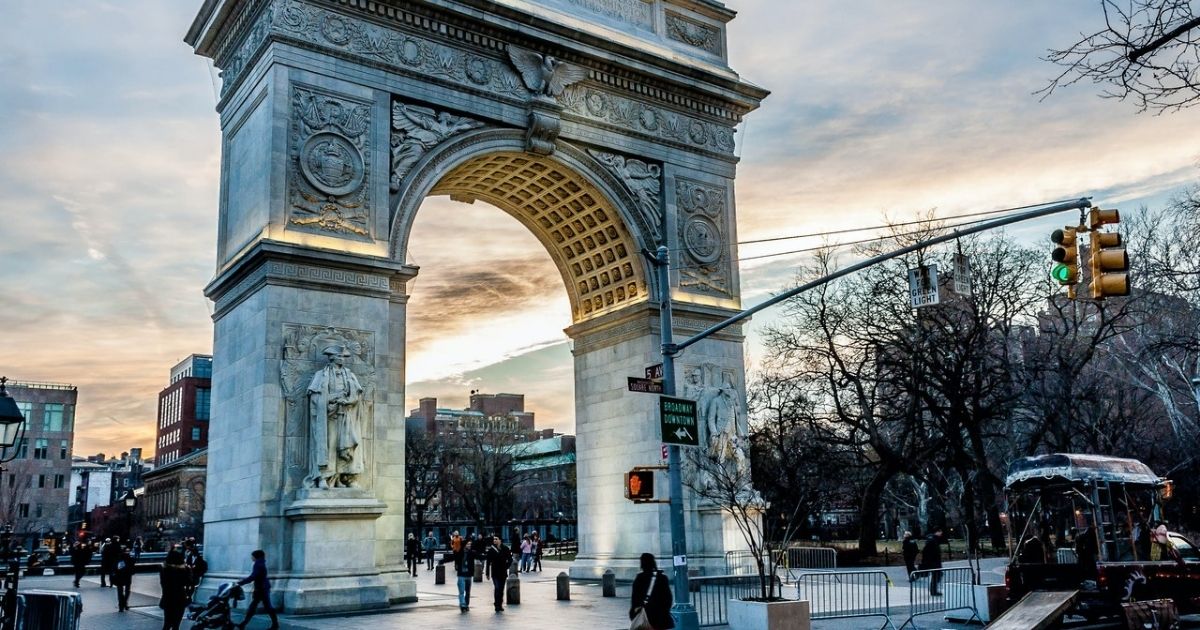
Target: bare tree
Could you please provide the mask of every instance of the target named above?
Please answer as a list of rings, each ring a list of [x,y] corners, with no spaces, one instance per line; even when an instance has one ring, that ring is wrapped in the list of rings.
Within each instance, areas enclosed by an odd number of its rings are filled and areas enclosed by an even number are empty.
[[[530,468],[523,469],[515,464],[528,446],[521,434],[504,420],[486,419],[457,433],[444,436],[441,448],[443,486],[447,493],[452,494],[464,516],[476,520],[480,526],[488,524],[498,525],[513,517],[516,497],[515,488],[530,479],[537,472]]]
[[[1048,51],[1045,59],[1063,68],[1060,74],[1037,92],[1044,99],[1060,87],[1088,81],[1103,86],[1101,96],[1132,101],[1140,111],[1152,110],[1160,113],[1192,106],[1200,101],[1200,18],[1193,10],[1191,0],[1099,0],[1105,26],[1092,34],[1081,34],[1081,39],[1066,49]]]
[[[405,454],[405,512],[409,517],[413,526],[419,531],[423,528],[426,512],[432,508],[434,500],[440,495],[442,488],[441,472],[442,462],[440,441],[432,437],[427,431],[406,431]]]

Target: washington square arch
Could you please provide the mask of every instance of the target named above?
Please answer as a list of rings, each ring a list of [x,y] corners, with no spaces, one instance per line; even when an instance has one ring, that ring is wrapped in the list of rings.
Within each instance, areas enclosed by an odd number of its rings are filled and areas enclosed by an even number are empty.
[[[660,360],[656,274],[641,252],[665,245],[671,252],[670,280],[677,338],[698,332],[740,309],[734,194],[735,127],[768,93],[742,80],[726,63],[726,26],[735,13],[716,0],[205,0],[185,40],[220,69],[222,153],[217,270],[205,293],[215,302],[212,413],[205,543],[212,582],[244,575],[250,550],[266,550],[276,603],[295,613],[370,609],[416,598],[415,582],[403,571],[406,302],[418,268],[405,263],[411,225],[425,197],[492,204],[518,220],[544,245],[562,277],[573,314],[564,331],[571,338],[575,375],[579,544],[573,577],[597,577],[608,567],[630,578],[643,551],[671,556],[667,506],[630,503],[623,498],[622,474],[633,466],[660,462],[657,396],[626,392],[626,379]],[[677,373],[744,390],[743,333],[736,325],[689,348],[679,359]],[[717,509],[688,500],[689,564],[698,571],[716,571],[725,550],[743,543]]]

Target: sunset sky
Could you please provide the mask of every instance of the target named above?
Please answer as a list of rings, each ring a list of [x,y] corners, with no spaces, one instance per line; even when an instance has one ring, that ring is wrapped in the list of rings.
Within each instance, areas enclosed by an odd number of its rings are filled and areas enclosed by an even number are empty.
[[[177,360],[212,348],[211,304],[200,293],[214,271],[219,152],[215,70],[181,41],[200,0],[81,0],[70,2],[17,2],[6,5],[7,34],[0,42],[0,289],[0,327],[5,339],[0,373],[16,380],[68,382],[80,387],[75,453],[118,452],[138,445],[151,452],[157,396]],[[877,224],[885,217],[901,220],[932,208],[947,215],[1088,195],[1125,212],[1160,204],[1173,193],[1200,180],[1200,108],[1159,116],[1136,113],[1132,105],[1098,98],[1096,86],[1078,85],[1040,102],[1034,94],[1056,71],[1038,56],[1098,27],[1101,17],[1096,0],[1038,2],[867,0],[853,5],[825,0],[728,0],[738,14],[729,31],[730,65],[748,80],[774,92],[739,130],[738,235],[745,240]],[[573,429],[572,364],[563,329],[571,322],[566,293],[548,255],[528,231],[498,209],[431,198],[416,220],[409,262],[421,266],[410,307],[409,407],[421,396],[438,396],[442,406],[465,407],[468,390],[524,393],[541,426]],[[743,301],[748,307],[786,286],[799,258],[785,255],[742,263]],[[742,246],[743,258],[819,244],[809,240]],[[1023,225],[1012,233],[1031,242],[1044,238],[1062,218]],[[752,347],[756,331],[771,317],[761,317],[750,327]]]

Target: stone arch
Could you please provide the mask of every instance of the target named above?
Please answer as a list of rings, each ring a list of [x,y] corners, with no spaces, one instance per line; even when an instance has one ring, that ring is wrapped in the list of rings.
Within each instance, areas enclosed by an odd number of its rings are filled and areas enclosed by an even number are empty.
[[[583,151],[562,142],[553,157],[526,153],[524,133],[517,130],[482,130],[462,135],[428,152],[405,179],[392,207],[389,256],[403,263],[409,236],[419,207],[429,195],[446,195],[466,203],[482,200],[508,213],[525,226],[544,246],[560,272],[570,300],[573,324],[647,300],[655,288],[654,274],[648,274],[640,252],[653,246],[651,235],[656,232],[643,215],[628,209],[638,207],[630,194],[596,160]]]

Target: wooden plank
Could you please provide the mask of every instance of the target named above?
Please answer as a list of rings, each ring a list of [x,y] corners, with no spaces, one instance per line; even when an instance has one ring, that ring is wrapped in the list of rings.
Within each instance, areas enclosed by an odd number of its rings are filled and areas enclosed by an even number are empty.
[[[1043,630],[1060,620],[1073,602],[1079,591],[1033,591],[1026,595],[1015,605],[986,627],[990,630]]]

